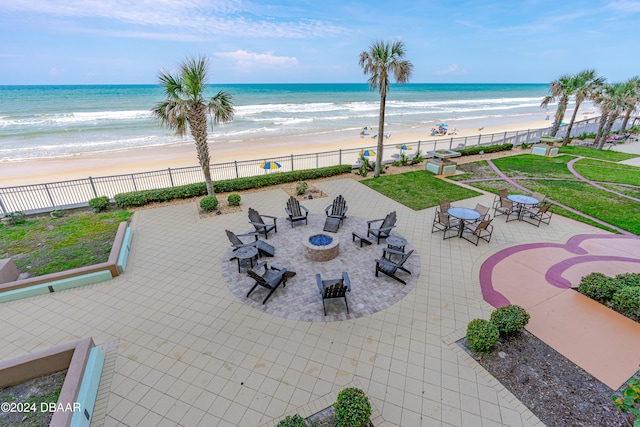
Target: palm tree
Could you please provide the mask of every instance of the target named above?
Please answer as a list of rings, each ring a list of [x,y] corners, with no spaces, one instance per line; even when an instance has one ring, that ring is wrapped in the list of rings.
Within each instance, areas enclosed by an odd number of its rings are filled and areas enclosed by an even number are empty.
[[[563,141],[562,146],[566,146],[571,140],[571,131],[573,126],[580,106],[583,101],[590,99],[597,89],[604,84],[605,78],[597,76],[595,70],[589,69],[580,72],[571,77],[570,90],[575,96],[575,107],[571,118],[566,130],[566,133]]]
[[[557,79],[550,83],[549,90],[551,94],[544,97],[541,103],[541,107],[547,107],[550,103],[558,101],[558,104],[555,116],[555,121],[552,127],[551,136],[555,137],[559,129],[565,114],[569,99],[572,92],[572,76],[566,74],[561,76]]]
[[[160,84],[163,88],[166,99],[156,105],[152,111],[154,115],[164,125],[175,131],[178,136],[185,136],[188,127],[195,142],[198,160],[204,175],[208,196],[215,195],[210,170],[210,157],[207,139],[207,112],[212,116],[213,121],[216,125],[232,121],[234,110],[231,103],[232,97],[228,92],[221,91],[208,100],[204,98],[209,68],[208,60],[202,56],[197,58],[188,58],[179,66],[178,73],[173,75],[165,71],[161,71],[158,78]]]
[[[627,89],[625,83],[615,83],[603,87],[602,91],[599,92],[595,98],[595,102],[600,106],[602,114],[598,131],[594,144],[597,144],[597,149],[602,149],[608,137],[614,123],[621,115],[625,108],[625,96]]]
[[[380,97],[380,103],[378,133],[377,155],[374,172],[374,177],[378,177],[380,173],[383,150],[384,126],[384,122],[387,91],[390,85],[389,76],[392,74],[396,82],[402,84],[407,83],[411,76],[413,65],[410,61],[404,59],[406,52],[403,41],[395,41],[391,43],[380,41],[376,41],[369,46],[369,50],[361,52],[359,63],[363,69],[364,73],[370,76],[368,80],[371,89],[379,89]]]
[[[620,132],[623,133],[625,132],[629,120],[634,111],[636,111],[640,103],[640,76],[634,76],[628,80],[625,84],[627,86],[627,90],[625,114],[621,128]]]

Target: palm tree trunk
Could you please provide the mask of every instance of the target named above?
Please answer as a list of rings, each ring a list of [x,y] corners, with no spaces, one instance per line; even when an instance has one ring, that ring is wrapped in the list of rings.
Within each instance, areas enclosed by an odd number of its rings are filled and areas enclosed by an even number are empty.
[[[604,140],[601,144],[600,141],[602,138],[603,132],[606,125],[609,113],[609,111],[604,109],[603,108],[602,113],[602,114],[600,118],[598,129],[596,136],[594,140],[594,145],[597,145],[597,149],[601,150],[604,143]]]
[[[386,86],[381,86],[380,92],[381,96],[380,103],[379,119],[378,130],[377,155],[374,172],[374,177],[379,177],[381,172],[382,164],[383,151],[384,133],[384,123],[386,100]]]
[[[632,113],[632,109],[627,109],[626,113],[624,117],[622,125],[620,130],[620,134],[623,135],[624,135],[629,120]]]
[[[568,99],[562,98],[558,104],[558,107],[555,116],[555,121],[552,128],[551,133],[551,137],[555,137],[559,129],[566,110],[567,102],[568,104]]]
[[[576,101],[575,109],[574,110],[570,121],[567,127],[567,129],[566,134],[562,143],[562,147],[568,145],[571,139],[571,134],[572,128],[576,118],[580,104],[580,103]]]
[[[210,172],[210,158],[207,140],[207,133],[206,112],[205,107],[201,102],[197,102],[192,105],[188,118],[191,132],[195,142],[198,160],[201,167],[202,168],[208,195],[213,197],[215,193]]]

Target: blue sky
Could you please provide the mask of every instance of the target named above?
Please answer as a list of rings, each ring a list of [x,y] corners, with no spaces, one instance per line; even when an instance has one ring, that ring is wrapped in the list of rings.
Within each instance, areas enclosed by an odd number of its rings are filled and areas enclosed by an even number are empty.
[[[268,2],[236,0],[9,0],[0,8],[0,84],[132,84],[155,83],[159,69],[172,70],[186,57],[202,54],[211,59],[213,83],[366,82],[358,61],[359,53],[376,40],[404,40],[408,58],[414,65],[413,83],[480,83],[484,82],[527,83],[546,83],[563,74],[593,68],[610,82],[623,81],[640,73],[640,57],[637,44],[640,19],[640,1],[539,0],[509,1],[281,0]]]

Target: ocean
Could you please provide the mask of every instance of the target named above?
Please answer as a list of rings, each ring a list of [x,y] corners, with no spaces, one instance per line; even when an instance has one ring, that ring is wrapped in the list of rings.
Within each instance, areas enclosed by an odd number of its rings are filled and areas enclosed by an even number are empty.
[[[191,143],[191,139],[177,137],[150,114],[150,109],[164,98],[162,90],[158,85],[79,85],[75,86],[0,86],[0,161],[15,161],[181,143]],[[370,89],[367,84],[230,84],[209,86],[208,97],[223,89],[231,94],[236,112],[233,122],[222,126],[209,128],[209,141],[232,142],[269,137],[316,136],[337,131],[350,131],[354,136],[365,126],[378,127],[379,93]],[[478,123],[524,122],[544,119],[547,112],[540,107],[541,100],[548,92],[548,84],[408,84],[391,86],[387,97],[385,133],[414,131],[430,129],[443,120],[453,126],[460,121],[474,121]]]

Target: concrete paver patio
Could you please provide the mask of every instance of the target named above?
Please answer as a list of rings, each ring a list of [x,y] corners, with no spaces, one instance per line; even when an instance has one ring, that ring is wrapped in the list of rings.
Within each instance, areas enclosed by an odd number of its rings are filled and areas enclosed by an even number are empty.
[[[440,233],[430,234],[434,209],[415,212],[349,179],[323,182],[316,185],[332,197],[342,193],[349,204],[349,215],[369,219],[381,218],[394,209],[398,214],[397,233],[407,238],[419,254],[421,272],[411,291],[394,305],[373,314],[336,322],[312,322],[287,319],[256,309],[232,294],[223,279],[229,244],[223,230],[247,231],[246,209],[251,206],[266,214],[283,216],[287,195],[279,189],[246,194],[242,202],[244,212],[201,219],[193,202],[137,211],[132,224],[134,235],[128,268],[125,274],[109,282],[3,304],[0,311],[0,358],[5,359],[90,335],[97,344],[102,344],[108,357],[91,426],[255,426],[278,421],[281,417],[355,382],[362,386],[383,418],[381,425],[414,426],[526,426],[543,425],[534,415],[454,343],[464,335],[469,320],[488,317],[493,307],[484,301],[479,282],[479,267],[494,253],[514,245],[533,242],[566,242],[572,235],[603,232],[555,215],[550,225],[537,228],[525,223],[496,221],[492,243],[481,242],[477,247],[460,238],[443,241]],[[491,205],[494,196],[486,195],[454,203],[459,206]],[[314,213],[322,213],[329,199],[314,199],[303,203]],[[374,268],[374,260],[365,257],[361,262]],[[274,294],[296,290],[288,285]],[[383,276],[375,280],[393,281]]]

